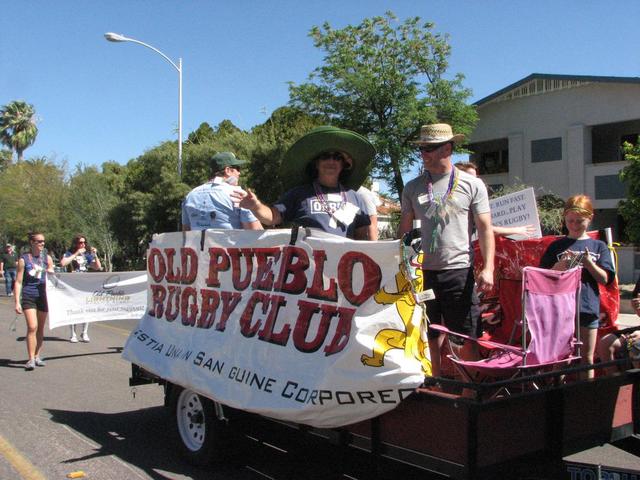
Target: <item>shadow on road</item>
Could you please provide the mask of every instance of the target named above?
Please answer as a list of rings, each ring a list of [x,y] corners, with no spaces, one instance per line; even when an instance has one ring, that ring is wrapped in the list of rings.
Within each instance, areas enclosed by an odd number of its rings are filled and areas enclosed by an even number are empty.
[[[9,368],[16,368],[23,369],[26,362],[26,359],[16,360],[12,359],[0,358],[0,367]]]
[[[96,352],[76,354],[69,355],[51,356],[43,356],[42,358],[47,361],[54,361],[62,359],[100,355],[121,354],[122,350],[122,347],[109,347],[110,351]],[[0,368],[4,367],[7,368],[24,368],[24,364],[26,363],[26,358],[18,360],[12,359],[0,358]]]
[[[51,337],[45,336],[44,339],[45,342],[68,342],[68,339],[64,339],[60,337]],[[20,337],[16,337],[16,342],[24,342],[26,338],[25,336],[18,336]]]
[[[163,479],[176,478],[160,473],[159,471],[179,473],[195,480],[215,479],[254,480],[260,477],[237,464],[216,464],[208,468],[194,467],[181,460],[173,446],[168,417],[163,407],[154,407],[135,411],[110,414],[91,412],[80,412],[60,410],[48,410],[54,422],[70,427],[99,446],[92,455],[67,459],[66,464],[94,458],[113,455],[145,472],[152,479]]]

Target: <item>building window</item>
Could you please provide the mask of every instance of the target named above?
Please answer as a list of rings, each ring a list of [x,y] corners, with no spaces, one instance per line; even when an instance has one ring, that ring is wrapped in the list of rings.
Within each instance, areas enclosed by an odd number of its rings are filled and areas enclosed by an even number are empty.
[[[618,175],[603,175],[594,177],[595,187],[595,198],[600,200],[611,199],[617,199],[626,198],[626,189],[625,184],[621,182]]]
[[[531,157],[533,163],[542,162],[562,160],[562,140],[561,137],[551,138],[531,141]]]
[[[508,166],[509,160],[508,153],[508,149],[493,151],[479,153],[480,158],[479,165],[479,174],[482,175],[491,174],[508,173]]]

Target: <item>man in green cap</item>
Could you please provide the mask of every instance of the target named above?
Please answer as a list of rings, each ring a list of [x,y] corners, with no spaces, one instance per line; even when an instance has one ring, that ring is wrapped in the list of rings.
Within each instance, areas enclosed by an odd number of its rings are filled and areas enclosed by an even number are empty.
[[[231,152],[219,152],[211,158],[211,178],[208,182],[193,189],[185,198],[182,204],[182,231],[195,230],[203,230],[212,228],[227,229],[245,229],[262,230],[262,225],[250,211],[239,207],[230,196],[233,191],[243,191],[238,185],[241,169],[247,162],[239,159]]]
[[[306,227],[317,228],[338,236],[359,239],[367,239],[370,222],[362,199],[356,192],[368,174],[371,162],[375,154],[375,149],[366,138],[354,132],[334,127],[326,126],[316,128],[295,142],[285,155],[280,172],[283,183],[288,190],[273,206],[263,204],[253,192],[241,192],[233,194],[243,208],[249,208],[264,225],[279,225],[285,223],[293,223]]]

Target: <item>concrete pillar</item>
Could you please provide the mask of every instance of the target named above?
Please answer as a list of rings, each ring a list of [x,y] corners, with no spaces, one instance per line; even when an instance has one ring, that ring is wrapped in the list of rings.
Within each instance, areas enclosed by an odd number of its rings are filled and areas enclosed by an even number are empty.
[[[512,184],[519,180],[522,183],[526,183],[525,172],[524,138],[522,133],[515,134],[510,134],[508,137],[509,163],[509,183]]]
[[[591,138],[590,129],[581,124],[570,126],[567,131],[566,150],[566,156],[567,192],[567,196],[576,194],[585,193],[589,190],[585,182],[585,164],[591,163]]]

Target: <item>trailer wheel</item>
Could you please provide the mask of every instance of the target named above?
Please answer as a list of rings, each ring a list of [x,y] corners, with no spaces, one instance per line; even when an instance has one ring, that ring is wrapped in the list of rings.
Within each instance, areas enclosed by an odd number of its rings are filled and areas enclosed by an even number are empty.
[[[191,463],[197,465],[206,465],[223,457],[224,438],[226,433],[226,424],[217,418],[215,413],[214,402],[188,389],[173,385],[170,389],[167,403],[173,422],[175,434],[181,454]]]

